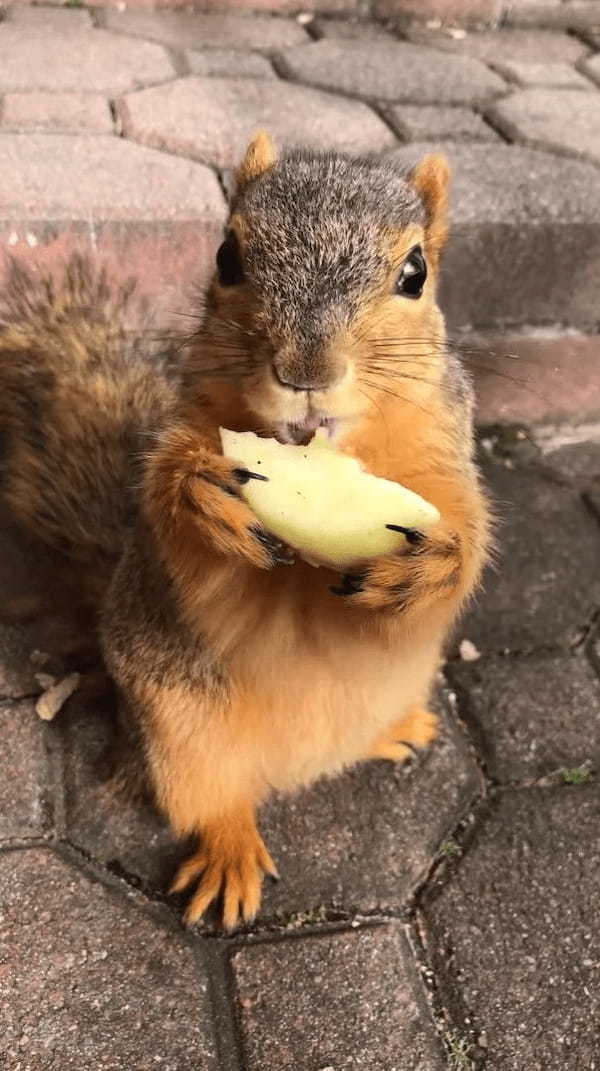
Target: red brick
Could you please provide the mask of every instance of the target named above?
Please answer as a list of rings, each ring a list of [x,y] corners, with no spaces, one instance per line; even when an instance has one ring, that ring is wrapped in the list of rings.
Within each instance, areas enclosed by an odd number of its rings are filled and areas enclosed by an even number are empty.
[[[40,91],[7,94],[4,98],[1,116],[2,128],[34,131],[83,132],[106,134],[113,134],[114,126],[107,99],[103,97],[80,93],[50,93]]]
[[[26,135],[0,134],[0,242],[4,249],[39,269],[60,264],[71,251],[78,248],[105,262],[116,279],[137,275],[141,292],[152,294],[152,312],[172,313],[187,306],[186,286],[206,276],[219,240],[225,216],[225,205],[216,177],[209,170],[190,161],[162,155],[116,138],[54,134]]]
[[[119,112],[126,135],[144,144],[187,156],[223,168],[230,168],[237,163],[251,135],[259,126],[269,130],[279,143],[299,143],[311,147],[356,152],[380,151],[394,144],[394,136],[384,124],[365,104],[336,97],[308,88],[268,80],[234,79],[206,79],[190,77],[182,80],[128,95],[119,102]]]
[[[31,6],[27,4],[14,4],[6,8],[6,19],[9,24],[37,33],[64,34],[93,29],[93,23],[89,11],[83,9],[52,8]]]
[[[476,416],[479,423],[486,424],[498,422],[531,424],[542,423],[583,423],[600,419],[600,337],[567,334],[560,336],[479,336],[466,342],[465,348],[481,348],[481,353],[466,358],[466,363],[481,366],[474,369],[478,400]],[[519,360],[503,358],[503,354],[516,354]]]

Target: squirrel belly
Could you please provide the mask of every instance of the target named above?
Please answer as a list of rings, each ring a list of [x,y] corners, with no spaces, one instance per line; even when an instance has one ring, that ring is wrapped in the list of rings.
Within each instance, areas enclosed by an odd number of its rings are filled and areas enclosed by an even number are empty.
[[[102,653],[120,692],[124,724],[154,795],[177,835],[197,835],[198,849],[177,872],[172,889],[193,888],[186,917],[194,923],[221,894],[225,927],[253,918],[259,906],[262,875],[276,869],[256,827],[256,810],[272,789],[289,791],[369,757],[402,760],[436,736],[435,718],[425,709],[448,631],[476,585],[490,545],[489,511],[473,457],[470,384],[457,355],[449,349],[436,296],[438,262],[446,235],[447,167],[441,157],[428,157],[408,175],[386,161],[289,150],[278,158],[268,137],[258,135],[239,169],[231,213],[199,329],[169,354],[152,358],[124,327],[131,294],[111,296],[107,283],[79,259],[69,265],[63,285],[37,284],[16,269],[7,289],[0,338],[0,427],[3,456],[2,494],[21,524],[79,569],[83,591],[98,615]],[[371,473],[412,488],[438,511],[440,520],[424,533],[411,529],[399,550],[362,562],[342,577],[330,568],[312,569],[261,525],[240,491],[253,474],[222,456],[218,427],[275,437],[284,442],[307,442],[320,426]]]

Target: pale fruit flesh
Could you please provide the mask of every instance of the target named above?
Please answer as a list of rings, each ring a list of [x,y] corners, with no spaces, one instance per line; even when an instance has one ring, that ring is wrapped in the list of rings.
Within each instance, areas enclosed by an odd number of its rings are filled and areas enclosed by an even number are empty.
[[[309,445],[281,444],[274,439],[261,438],[250,432],[238,433],[220,428],[224,456],[251,472],[265,476],[267,480],[250,479],[241,489],[244,498],[264,527],[313,564],[324,565],[340,570],[369,559],[393,552],[406,543],[405,535],[385,527],[391,523],[424,532],[440,519],[439,510],[415,493],[399,484],[368,474],[356,459],[336,450],[324,435],[318,434]]]

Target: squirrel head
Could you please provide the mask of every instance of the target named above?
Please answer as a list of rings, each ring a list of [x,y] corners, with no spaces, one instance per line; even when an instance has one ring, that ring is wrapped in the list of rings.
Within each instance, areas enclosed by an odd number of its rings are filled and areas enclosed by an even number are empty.
[[[269,135],[260,132],[252,141],[236,174],[237,183],[225,238],[217,254],[217,272],[208,294],[207,314],[196,359],[200,372],[203,352],[214,366],[220,364],[257,427],[286,441],[307,441],[319,425],[327,426],[332,434],[340,432],[392,393],[419,401],[443,375],[444,322],[435,300],[439,257],[447,235],[447,193],[449,170],[444,157],[430,154],[408,173],[382,158],[351,158],[341,154],[288,150],[278,156]]]

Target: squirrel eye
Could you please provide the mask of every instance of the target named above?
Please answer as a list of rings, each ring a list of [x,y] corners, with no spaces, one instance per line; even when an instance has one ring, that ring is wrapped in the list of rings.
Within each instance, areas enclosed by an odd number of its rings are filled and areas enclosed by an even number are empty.
[[[216,255],[216,259],[219,281],[222,286],[233,286],[242,283],[244,279],[244,274],[241,260],[239,244],[237,237],[233,231],[229,231],[224,241],[219,248]]]
[[[427,276],[427,266],[420,246],[416,246],[411,252],[407,258],[398,277],[395,290],[397,294],[413,299],[417,299],[421,296]]]

